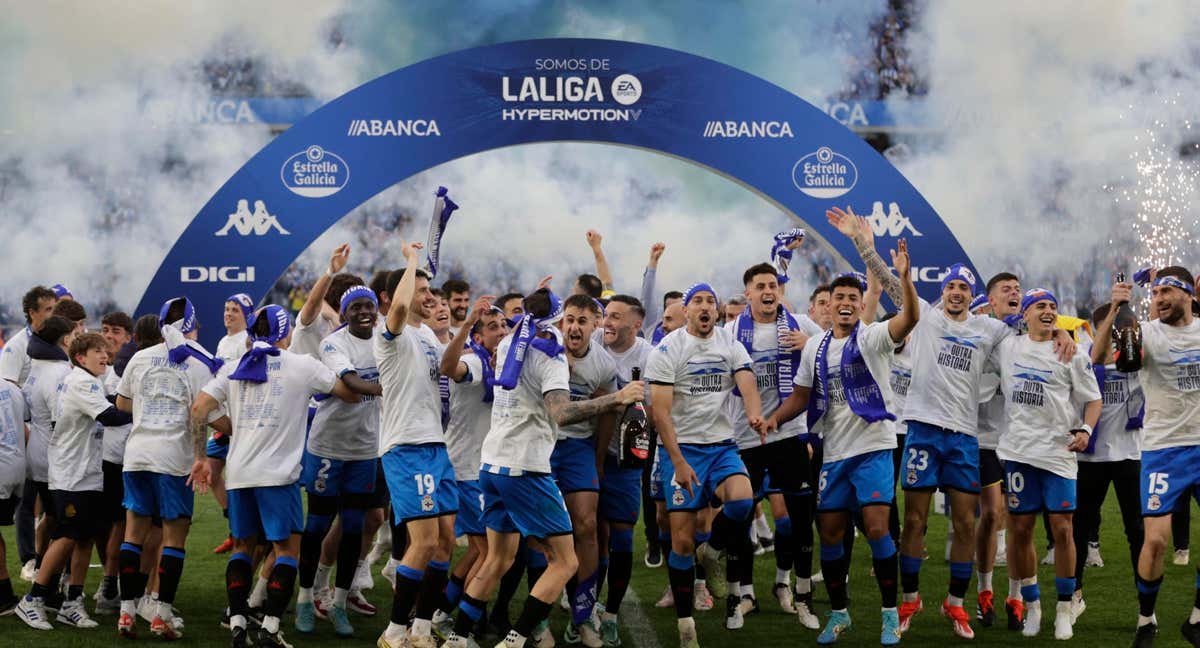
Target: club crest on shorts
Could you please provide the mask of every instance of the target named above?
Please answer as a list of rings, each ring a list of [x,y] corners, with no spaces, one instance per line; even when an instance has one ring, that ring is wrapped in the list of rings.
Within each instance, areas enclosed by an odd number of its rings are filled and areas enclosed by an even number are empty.
[[[435,505],[433,497],[430,495],[426,495],[422,497],[421,503],[421,507],[424,512],[429,512],[433,510]]]
[[[1146,508],[1150,511],[1156,511],[1160,509],[1162,505],[1160,498],[1157,494],[1151,494],[1147,500],[1147,504]]]
[[[318,477],[314,482],[314,490],[319,493],[325,492],[327,485],[326,479],[322,477]]]
[[[908,469],[906,479],[907,485],[915,485],[918,480],[918,474],[916,469]]]
[[[680,487],[676,487],[673,492],[672,497],[672,503],[677,506],[684,504],[685,500],[684,492]]]
[[[1008,499],[1008,503],[1010,508],[1017,508],[1020,506],[1020,502],[1019,497],[1015,494],[1010,494]]]

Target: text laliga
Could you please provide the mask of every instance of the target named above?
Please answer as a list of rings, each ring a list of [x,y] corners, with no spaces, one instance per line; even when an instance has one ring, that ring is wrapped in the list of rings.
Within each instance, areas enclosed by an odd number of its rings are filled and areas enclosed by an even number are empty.
[[[521,77],[518,91],[514,95],[510,78],[506,75],[502,80],[502,99],[507,102],[524,102],[533,101],[556,102],[578,102],[605,101],[600,78],[571,76],[563,77]]]

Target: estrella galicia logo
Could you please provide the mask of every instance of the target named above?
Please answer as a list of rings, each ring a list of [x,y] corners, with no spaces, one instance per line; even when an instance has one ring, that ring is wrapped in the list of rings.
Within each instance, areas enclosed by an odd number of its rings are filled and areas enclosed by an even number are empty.
[[[341,157],[315,144],[285,160],[281,170],[281,179],[285,187],[293,193],[307,198],[322,198],[335,194],[347,185],[350,175],[349,167]]]
[[[853,189],[858,179],[858,172],[854,163],[847,157],[835,152],[830,148],[824,146],[798,160],[792,170],[793,183],[803,193],[811,197],[828,199],[840,197]]]

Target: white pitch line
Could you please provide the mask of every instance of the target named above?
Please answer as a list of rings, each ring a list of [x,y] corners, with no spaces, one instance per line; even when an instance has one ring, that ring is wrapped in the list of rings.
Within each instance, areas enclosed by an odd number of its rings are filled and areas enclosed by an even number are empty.
[[[630,587],[627,592],[621,607],[621,623],[629,630],[628,634],[632,648],[661,648],[654,628],[643,610],[640,600],[634,588]]]

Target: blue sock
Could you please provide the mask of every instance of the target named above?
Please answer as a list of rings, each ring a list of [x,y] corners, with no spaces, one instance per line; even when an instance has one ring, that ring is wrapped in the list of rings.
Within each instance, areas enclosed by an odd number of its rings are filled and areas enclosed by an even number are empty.
[[[1021,585],[1021,591],[1022,599],[1027,602],[1038,601],[1040,600],[1040,591],[1037,583],[1026,585]]]
[[[875,540],[867,540],[872,552],[873,559],[886,559],[891,557],[896,554],[896,549],[894,541],[890,535],[886,534],[882,537]]]
[[[1055,582],[1057,597],[1058,601],[1070,601],[1075,590],[1076,580],[1074,577],[1056,577]]]

